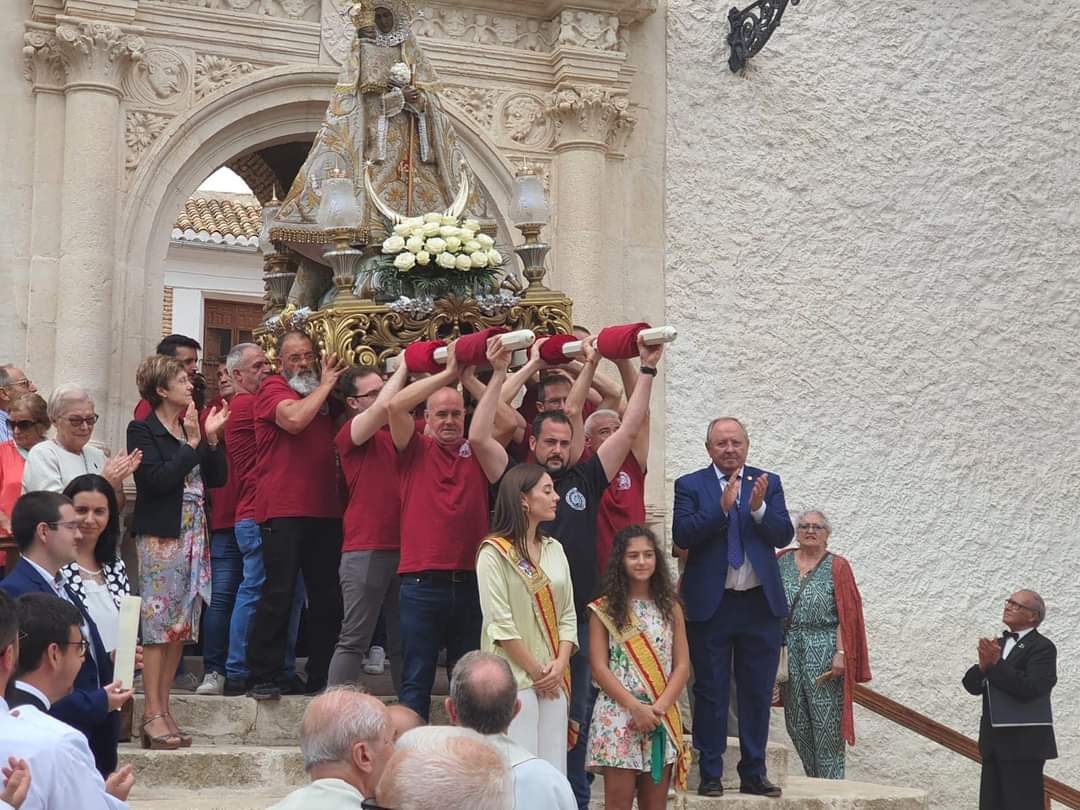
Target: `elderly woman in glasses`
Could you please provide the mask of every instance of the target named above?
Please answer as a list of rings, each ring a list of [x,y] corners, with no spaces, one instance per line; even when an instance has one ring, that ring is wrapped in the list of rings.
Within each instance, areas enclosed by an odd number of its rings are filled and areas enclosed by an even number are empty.
[[[809,777],[843,779],[845,768],[845,743],[855,745],[852,701],[854,683],[871,680],[861,599],[850,565],[845,558],[827,551],[831,527],[825,515],[818,510],[801,513],[797,521],[797,548],[780,551],[779,567],[790,610],[785,629],[789,679],[780,685],[787,729]]]
[[[93,399],[87,390],[75,384],[64,384],[56,388],[49,398],[47,408],[48,417],[55,428],[55,437],[39,443],[31,450],[27,459],[22,482],[22,492],[44,490],[62,492],[68,483],[77,476],[92,473],[100,474],[113,485],[121,510],[124,502],[123,481],[131,476],[141,461],[141,452],[119,453],[109,460],[102,450],[89,444],[98,416],[95,412]]]

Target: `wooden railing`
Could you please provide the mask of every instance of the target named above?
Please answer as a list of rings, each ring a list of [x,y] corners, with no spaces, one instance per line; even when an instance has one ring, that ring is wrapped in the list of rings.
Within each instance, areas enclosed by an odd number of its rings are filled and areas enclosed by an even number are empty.
[[[980,764],[982,760],[976,741],[860,684],[854,686],[854,702],[887,719],[892,721]],[[1073,810],[1080,810],[1080,791],[1052,778],[1044,776],[1044,783],[1047,810],[1053,800]]]

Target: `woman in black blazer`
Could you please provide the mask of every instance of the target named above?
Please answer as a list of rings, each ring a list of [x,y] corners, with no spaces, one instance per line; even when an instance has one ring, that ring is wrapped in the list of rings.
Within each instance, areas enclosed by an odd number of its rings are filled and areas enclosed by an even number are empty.
[[[170,686],[186,641],[197,641],[202,606],[210,601],[210,548],[205,490],[224,485],[228,476],[225,452],[220,440],[229,412],[227,403],[219,410],[210,408],[202,427],[192,397],[192,384],[183,366],[174,358],[158,355],[145,358],[138,370],[136,379],[140,395],[152,405],[154,411],[143,420],[131,421],[127,430],[128,450],[141,449],[144,458],[135,478],[137,494],[132,526],[138,550],[145,696],[142,738],[143,748],[170,749],[191,745],[191,738],[181,733],[170,713]]]

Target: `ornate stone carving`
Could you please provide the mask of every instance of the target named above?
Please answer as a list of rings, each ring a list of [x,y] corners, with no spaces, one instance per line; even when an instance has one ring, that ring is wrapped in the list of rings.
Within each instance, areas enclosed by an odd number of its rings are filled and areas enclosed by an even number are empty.
[[[55,31],[31,27],[24,35],[24,77],[38,88],[62,89],[66,78],[65,66],[62,55],[59,49]]]
[[[67,69],[68,83],[89,83],[114,89],[118,93],[123,74],[128,65],[141,59],[144,47],[142,38],[111,23],[80,20],[72,18],[59,17],[55,35]]]
[[[200,99],[257,69],[253,64],[246,62],[239,62],[223,56],[208,54],[198,54],[196,58],[194,78],[194,87],[196,99]]]
[[[545,108],[542,100],[536,96],[525,94],[516,94],[509,97],[502,107],[501,120],[503,130],[510,139],[524,146],[536,147],[545,146],[550,141],[552,128],[551,123],[545,114]]]
[[[314,21],[318,19],[318,0],[164,0],[165,3],[172,5],[185,5],[217,10],[222,10],[248,14],[259,14],[297,20],[305,20]]]
[[[549,95],[546,115],[555,127],[556,139],[559,144],[575,142],[591,142],[608,147],[612,146],[617,133],[621,143],[625,143],[636,120],[626,95],[614,93],[607,88],[596,85],[580,85],[561,84]]]
[[[549,51],[555,38],[553,34],[554,24],[523,16],[476,11],[471,9],[427,5],[420,8],[413,24],[414,33],[418,36],[478,44],[486,46],[501,46],[539,52]]]
[[[137,168],[143,154],[153,143],[169,123],[169,117],[158,113],[139,111],[129,111],[126,115],[125,141],[127,148],[125,164],[127,170],[132,171]]]
[[[490,128],[494,117],[494,107],[500,94],[497,90],[479,87],[446,86],[442,92],[442,96],[460,107],[485,130]]]
[[[611,51],[618,50],[619,44],[618,38],[619,20],[618,16],[589,11],[563,9],[557,22],[558,26],[557,44],[560,48],[566,46],[588,48],[596,50]]]
[[[173,105],[186,96],[191,82],[191,75],[188,67],[183,58],[173,50],[162,47],[152,47],[145,50],[142,58],[130,72],[124,83],[125,93],[143,103],[164,106]]]

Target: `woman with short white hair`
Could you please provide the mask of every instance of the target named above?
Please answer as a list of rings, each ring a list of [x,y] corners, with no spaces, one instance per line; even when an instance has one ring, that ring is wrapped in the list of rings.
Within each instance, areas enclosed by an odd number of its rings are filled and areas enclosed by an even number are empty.
[[[134,473],[141,460],[141,452],[116,454],[108,459],[103,451],[89,443],[94,427],[98,420],[92,396],[86,389],[75,384],[64,384],[57,387],[49,397],[47,408],[48,418],[55,428],[55,436],[39,443],[32,448],[27,459],[22,482],[22,492],[46,490],[61,493],[70,481],[80,475],[93,473],[101,475],[113,485],[121,509],[124,501],[123,481]]]

